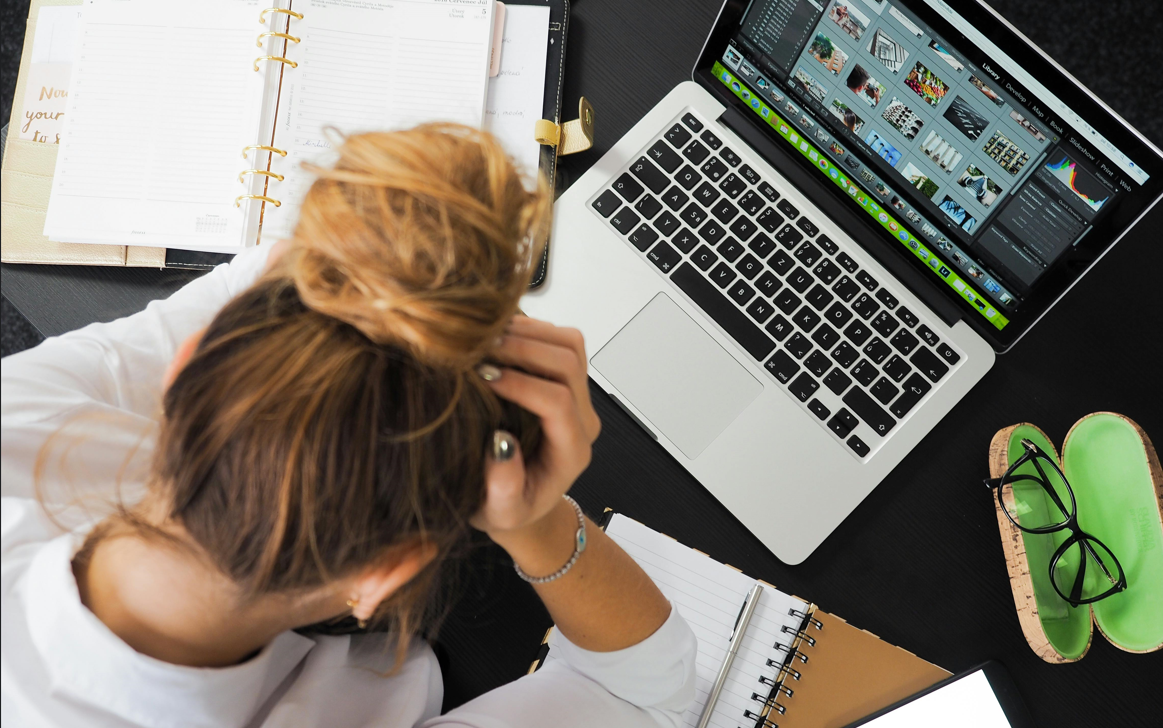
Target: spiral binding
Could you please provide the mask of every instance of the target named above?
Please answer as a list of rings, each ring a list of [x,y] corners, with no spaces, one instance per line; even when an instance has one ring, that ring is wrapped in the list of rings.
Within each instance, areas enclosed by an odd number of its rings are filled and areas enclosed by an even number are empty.
[[[766,707],[776,711],[781,715],[786,714],[786,707],[776,701],[774,697],[771,696],[765,697],[757,693],[753,692],[751,698],[756,701],[761,703]]]
[[[818,630],[822,630],[823,626],[822,622],[812,617],[807,613],[792,608],[788,611],[789,616],[794,616],[798,617],[806,623],[814,626]]]
[[[782,697],[791,698],[795,691],[786,684],[789,677],[799,682],[803,674],[792,666],[797,659],[803,664],[807,664],[809,657],[798,648],[806,644],[810,647],[815,646],[816,640],[805,632],[812,626],[818,631],[823,629],[823,623],[814,617],[814,607],[810,606],[803,611],[792,608],[788,614],[801,620],[798,627],[781,626],[781,632],[795,637],[790,644],[786,645],[777,642],[772,646],[787,656],[781,659],[766,659],[766,667],[775,668],[775,674],[771,676],[762,675],[758,677],[758,683],[767,689],[752,692],[751,698],[763,706],[758,712],[747,708],[743,712],[743,717],[753,722],[754,728],[779,728],[772,716],[786,714],[787,706],[780,702]]]
[[[778,724],[771,720],[770,718],[758,713],[755,713],[748,709],[744,711],[744,717],[754,720],[756,728],[778,728]]]
[[[816,643],[814,638],[808,635],[801,629],[794,629],[786,625],[785,625],[780,628],[782,633],[797,635],[810,646],[815,646]]]

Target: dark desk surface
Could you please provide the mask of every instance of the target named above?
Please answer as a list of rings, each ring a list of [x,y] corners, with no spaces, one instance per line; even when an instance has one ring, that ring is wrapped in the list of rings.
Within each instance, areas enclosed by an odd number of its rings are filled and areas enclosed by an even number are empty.
[[[1027,648],[1016,618],[989,492],[982,487],[988,442],[997,429],[1023,420],[1041,425],[1057,443],[1076,419],[1096,410],[1114,410],[1134,418],[1163,446],[1163,385],[1159,382],[1163,350],[1163,305],[1159,304],[1157,275],[1163,268],[1163,209],[1156,209],[1010,353],[1000,358],[992,371],[805,563],[791,568],[780,563],[660,447],[599,392],[594,393],[605,427],[591,467],[574,488],[579,500],[593,515],[610,506],[744,571],[818,603],[823,608],[956,673],[990,657],[1008,666],[1040,725],[1146,725],[1163,715],[1163,653],[1136,656],[1118,651],[1097,634],[1089,654],[1079,663],[1063,666],[1044,664]],[[675,84],[686,78],[720,3],[715,0],[574,0],[568,48],[566,109],[584,92],[598,110],[596,150],[564,160],[565,183],[575,179]],[[440,640],[446,661],[447,704],[454,704],[523,673],[549,621],[543,608],[494,551],[484,550],[477,556],[461,588],[465,596],[452,613]],[[1125,10],[1078,1],[994,2],[1029,35],[1060,58],[1074,58],[1073,48],[1083,45],[1109,66],[1071,68],[1157,143],[1163,135],[1157,100],[1126,67],[1154,68],[1144,57],[1160,54],[1151,37],[1129,43],[1138,28],[1159,27],[1157,6],[1148,2]],[[191,274],[159,271],[4,266],[3,293],[45,334],[59,333],[95,320],[107,320],[136,311],[152,298],[177,289]],[[1094,19],[1070,27],[1053,20],[1065,16]],[[771,513],[775,519],[795,519],[796,512]]]

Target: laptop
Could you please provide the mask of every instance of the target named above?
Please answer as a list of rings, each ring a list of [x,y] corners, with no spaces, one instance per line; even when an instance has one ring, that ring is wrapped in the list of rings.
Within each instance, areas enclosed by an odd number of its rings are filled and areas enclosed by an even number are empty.
[[[1159,199],[1163,190],[1163,154],[986,5],[972,0],[726,0],[688,82],[678,85],[557,200],[547,284],[522,300],[525,312],[584,332],[593,380],[786,564],[803,561],[989,370]]]

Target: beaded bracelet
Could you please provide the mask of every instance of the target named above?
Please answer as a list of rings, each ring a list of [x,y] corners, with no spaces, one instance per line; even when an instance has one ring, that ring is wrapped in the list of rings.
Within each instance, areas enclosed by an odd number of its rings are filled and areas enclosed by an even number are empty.
[[[576,513],[578,520],[578,528],[575,535],[575,550],[567,562],[560,569],[549,575],[542,577],[531,577],[522,570],[520,566],[514,563],[514,568],[518,576],[523,580],[532,584],[542,584],[554,581],[562,577],[570,571],[586,548],[587,543],[585,518],[582,510],[575,500],[567,495],[563,495],[564,499],[571,504]]]

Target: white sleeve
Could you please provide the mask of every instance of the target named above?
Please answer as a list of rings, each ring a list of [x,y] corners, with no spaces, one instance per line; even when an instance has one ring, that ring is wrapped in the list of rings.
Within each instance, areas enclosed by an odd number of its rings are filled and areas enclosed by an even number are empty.
[[[537,672],[489,692],[444,715],[425,722],[421,728],[541,728],[547,725],[564,728],[678,728],[695,697],[695,668],[697,641],[688,624],[673,606],[669,618],[657,631],[641,643],[619,651],[605,653],[591,652],[574,645],[555,630],[550,645],[553,658]]]
[[[148,437],[161,411],[162,377],[178,346],[187,336],[208,324],[225,303],[252,284],[262,271],[270,245],[240,253],[235,259],[183,287],[167,299],[151,302],[144,311],[109,323],[96,324],[44,341],[38,346],[3,359],[0,383],[0,430],[2,434],[0,469],[3,496],[33,498],[35,471],[39,460],[43,472],[68,473],[68,480],[83,494],[93,487],[108,492],[114,482],[140,481],[145,474],[125,469],[131,458],[137,467],[148,460]],[[70,464],[57,466],[56,449]],[[50,440],[54,447],[41,449]]]

